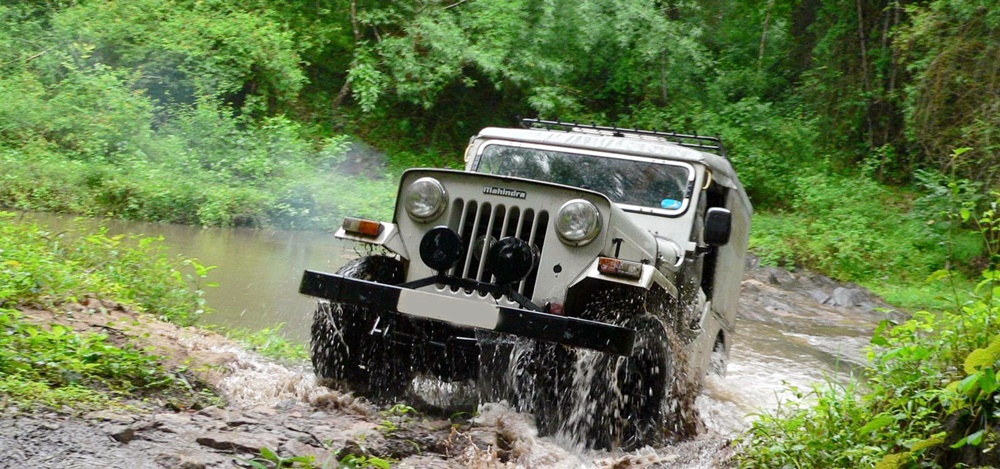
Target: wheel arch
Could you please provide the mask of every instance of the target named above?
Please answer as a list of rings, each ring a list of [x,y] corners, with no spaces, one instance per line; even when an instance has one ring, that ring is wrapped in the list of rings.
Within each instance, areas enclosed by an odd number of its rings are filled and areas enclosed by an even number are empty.
[[[643,290],[649,290],[657,286],[666,291],[668,295],[674,298],[678,296],[678,288],[656,268],[648,264],[643,264],[641,273],[638,278],[633,278],[602,273],[599,268],[600,262],[599,258],[593,261],[570,285],[570,291],[582,284],[593,282],[602,282],[608,284],[615,284],[632,287]]]

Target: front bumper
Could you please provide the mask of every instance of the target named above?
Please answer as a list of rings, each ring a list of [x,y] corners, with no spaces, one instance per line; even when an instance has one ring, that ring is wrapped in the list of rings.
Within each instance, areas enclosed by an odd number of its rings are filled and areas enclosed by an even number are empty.
[[[635,338],[635,330],[616,325],[470,300],[330,274],[306,270],[299,288],[300,293],[326,299],[332,302],[360,305],[421,318],[442,321],[456,325],[478,328],[566,345],[626,356],[631,355]]]

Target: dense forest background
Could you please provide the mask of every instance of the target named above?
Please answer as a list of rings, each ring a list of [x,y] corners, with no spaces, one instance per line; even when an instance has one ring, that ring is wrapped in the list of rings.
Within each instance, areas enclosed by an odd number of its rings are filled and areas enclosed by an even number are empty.
[[[885,321],[875,332],[863,383],[814,389],[809,399],[760,418],[739,446],[744,467],[997,467],[1000,412],[1000,304],[1000,60],[1000,9],[992,0],[315,0],[1,0],[0,5],[0,207],[205,225],[332,229],[346,214],[390,218],[399,173],[409,166],[461,166],[462,148],[481,126],[513,126],[521,116],[721,135],[756,207],[750,245],[762,262],[812,268],[845,280],[856,280],[904,308],[934,308],[899,326]],[[0,274],[35,292],[40,284],[16,271],[21,262],[0,263]]]
[[[812,266],[845,278],[872,279],[889,272],[923,276],[954,261],[979,268],[987,261],[979,241],[952,241],[969,226],[959,210],[981,207],[1000,176],[1000,11],[987,0],[689,0],[386,1],[198,0],[4,0],[0,12],[0,206],[220,226],[245,225],[328,230],[346,213],[388,217],[399,171],[413,165],[459,166],[467,139],[485,125],[516,125],[519,115],[721,135],[759,212],[753,244],[766,261]]]

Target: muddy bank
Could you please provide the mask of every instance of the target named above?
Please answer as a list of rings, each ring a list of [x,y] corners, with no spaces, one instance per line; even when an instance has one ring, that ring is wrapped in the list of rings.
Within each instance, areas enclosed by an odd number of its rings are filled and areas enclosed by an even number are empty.
[[[224,406],[178,409],[175,403],[153,399],[136,406],[145,410],[27,414],[8,405],[0,416],[0,447],[5,449],[0,467],[218,468],[248,466],[264,447],[284,457],[312,457],[317,467],[337,467],[338,461],[393,460],[393,467],[609,467],[725,467],[734,452],[730,441],[755,406],[767,406],[763,398],[740,392],[725,379],[710,380],[700,401],[707,431],[696,440],[622,454],[581,450],[552,438],[538,438],[531,416],[513,412],[499,404],[484,405],[472,419],[472,412],[420,412],[407,408],[389,409],[376,407],[363,400],[316,384],[306,364],[279,364],[242,349],[218,334],[159,322],[107,302],[92,299],[60,313],[27,309],[24,314],[41,323],[59,321],[77,330],[113,334],[170,358],[171,365],[188,369],[225,399]],[[775,332],[775,340],[803,342],[818,360],[861,362],[860,346],[889,307],[862,289],[837,283],[818,275],[758,267],[753,259],[748,262],[741,314],[750,331],[763,324]],[[739,381],[740,366],[734,366],[733,373]]]

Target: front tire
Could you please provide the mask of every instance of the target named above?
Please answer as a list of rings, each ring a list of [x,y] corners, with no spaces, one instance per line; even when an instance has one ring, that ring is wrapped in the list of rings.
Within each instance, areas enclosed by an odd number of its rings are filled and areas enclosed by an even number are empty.
[[[318,381],[323,384],[331,384],[380,401],[391,401],[403,396],[408,388],[413,375],[411,355],[412,346],[396,343],[388,331],[394,318],[389,312],[357,305],[333,303],[321,299],[314,314],[311,332],[311,359]],[[402,262],[388,256],[368,256],[350,262],[336,272],[340,275],[388,284],[399,284],[403,279]]]
[[[612,287],[598,290],[583,303],[581,317],[622,325],[637,330],[634,352],[628,358],[585,350],[556,347],[541,368],[550,370],[543,394],[539,429],[544,433],[562,433],[592,448],[629,450],[648,445],[661,445],[671,438],[692,436],[697,430],[697,413],[684,370],[686,361],[680,339],[670,326],[674,321],[675,303],[659,292],[640,291],[627,288]]]
[[[624,326],[637,329],[637,336],[633,354],[628,357],[605,355],[580,350],[571,352],[568,362],[572,374],[566,383],[569,387],[568,398],[561,407],[564,423],[561,430],[572,435],[584,436],[586,445],[594,448],[630,450],[647,445],[656,445],[665,441],[668,433],[668,423],[679,416],[671,415],[668,401],[674,378],[674,363],[669,349],[666,329],[660,320],[647,313],[623,321]]]

